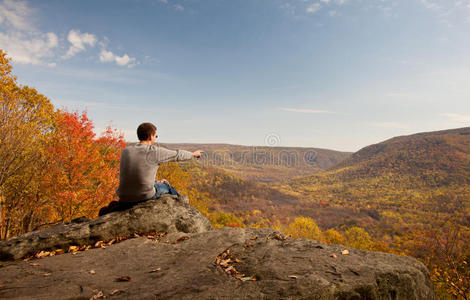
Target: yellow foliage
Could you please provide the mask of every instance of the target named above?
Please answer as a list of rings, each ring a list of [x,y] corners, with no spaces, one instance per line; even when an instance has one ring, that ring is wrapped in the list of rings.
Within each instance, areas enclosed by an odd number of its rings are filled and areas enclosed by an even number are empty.
[[[365,250],[369,250],[372,248],[373,244],[372,240],[370,236],[363,228],[357,227],[352,227],[345,231],[345,233],[346,245],[350,247]]]
[[[331,229],[327,230],[323,233],[324,241],[328,243],[335,244],[345,244],[345,237],[339,232],[334,229]]]
[[[322,240],[322,234],[321,230],[315,222],[311,218],[303,217],[298,217],[300,218],[295,218],[294,222],[289,225],[285,233],[289,234],[295,238],[307,238],[317,240]]]

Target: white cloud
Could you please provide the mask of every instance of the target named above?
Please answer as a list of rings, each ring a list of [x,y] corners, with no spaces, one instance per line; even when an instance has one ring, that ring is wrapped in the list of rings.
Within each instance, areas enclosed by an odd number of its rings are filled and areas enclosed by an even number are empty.
[[[328,16],[334,17],[337,13],[338,12],[334,10],[330,10],[328,14],[330,15]]]
[[[24,64],[44,65],[52,67],[56,66],[55,60],[61,56],[60,49],[64,49],[63,40],[61,41],[55,33],[51,32],[45,33],[36,28],[33,21],[35,18],[33,9],[29,7],[27,2],[23,1],[5,0],[0,0],[0,26],[2,26],[2,31],[0,31],[0,48],[6,51],[8,55],[16,62]],[[98,42],[98,38],[93,33],[82,33],[77,29],[73,29],[68,32],[67,40],[70,44],[66,53],[60,57],[64,59],[70,58],[80,52],[95,46]],[[122,66],[133,66],[135,63],[135,58],[130,57],[126,54],[122,56],[118,56],[109,51],[100,54],[100,61],[113,61]],[[105,37],[101,47],[104,48],[107,41]]]
[[[457,122],[466,123],[470,122],[470,115],[467,114],[467,115],[451,113],[443,113],[445,114],[441,114],[446,117],[452,121]]]
[[[101,62],[114,62],[119,65],[121,66],[125,66],[132,67],[135,63],[135,58],[130,57],[126,54],[122,55],[124,56],[119,56],[111,52],[104,49],[102,49],[100,53],[100,57],[99,58]]]
[[[309,13],[314,13],[321,9],[321,4],[317,2],[315,3],[314,3],[307,7],[306,12]]]
[[[47,60],[54,56],[54,50],[58,44],[58,37],[53,33],[41,34],[43,33],[35,33],[34,35],[18,32],[13,32],[1,33],[0,31],[0,48],[4,49],[11,58],[16,62],[24,64],[45,65],[53,66]]]
[[[97,40],[96,36],[94,34],[86,33],[81,34],[79,30],[76,30],[72,29],[69,33],[67,39],[71,45],[68,51],[67,52],[63,57],[64,58],[69,58],[75,55],[80,52],[85,50],[87,46],[93,47],[96,44]]]
[[[330,1],[331,0],[319,0],[322,2],[328,4]]]
[[[177,11],[183,11],[184,9],[184,7],[183,6],[179,4],[175,4],[174,7]]]
[[[0,24],[4,24],[18,30],[32,30],[33,28],[31,23],[31,19],[32,9],[28,7],[27,2],[23,1],[4,0],[0,5]]]
[[[33,11],[26,2],[22,1],[5,0],[0,3],[0,23],[4,28],[3,32],[0,32],[0,48],[6,51],[8,55],[17,63],[41,65],[51,65],[46,61],[54,55],[54,50],[58,45],[58,37],[52,32],[44,34],[35,28],[33,22]]]

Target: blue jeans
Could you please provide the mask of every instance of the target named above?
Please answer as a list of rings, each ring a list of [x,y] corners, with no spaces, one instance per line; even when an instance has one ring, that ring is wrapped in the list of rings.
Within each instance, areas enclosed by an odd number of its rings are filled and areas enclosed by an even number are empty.
[[[155,195],[151,198],[149,199],[152,200],[157,199],[160,195],[165,194],[169,194],[176,195],[179,197],[181,196],[172,186],[165,182],[159,182],[155,181],[154,186],[156,191]]]

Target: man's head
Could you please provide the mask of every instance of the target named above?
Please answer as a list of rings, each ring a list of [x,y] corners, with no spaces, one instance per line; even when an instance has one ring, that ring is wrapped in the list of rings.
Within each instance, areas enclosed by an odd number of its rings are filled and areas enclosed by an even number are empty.
[[[139,141],[150,141],[155,142],[156,134],[156,126],[151,123],[143,123],[139,125],[137,129],[137,134]]]

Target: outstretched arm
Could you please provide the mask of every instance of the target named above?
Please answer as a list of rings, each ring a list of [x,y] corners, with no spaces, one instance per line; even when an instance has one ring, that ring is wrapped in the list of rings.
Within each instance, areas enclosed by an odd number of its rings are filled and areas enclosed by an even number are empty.
[[[160,163],[175,161],[182,161],[192,159],[193,157],[200,158],[203,151],[201,150],[200,150],[193,152],[188,151],[184,150],[171,150],[161,147],[157,147],[156,153],[155,162]]]

